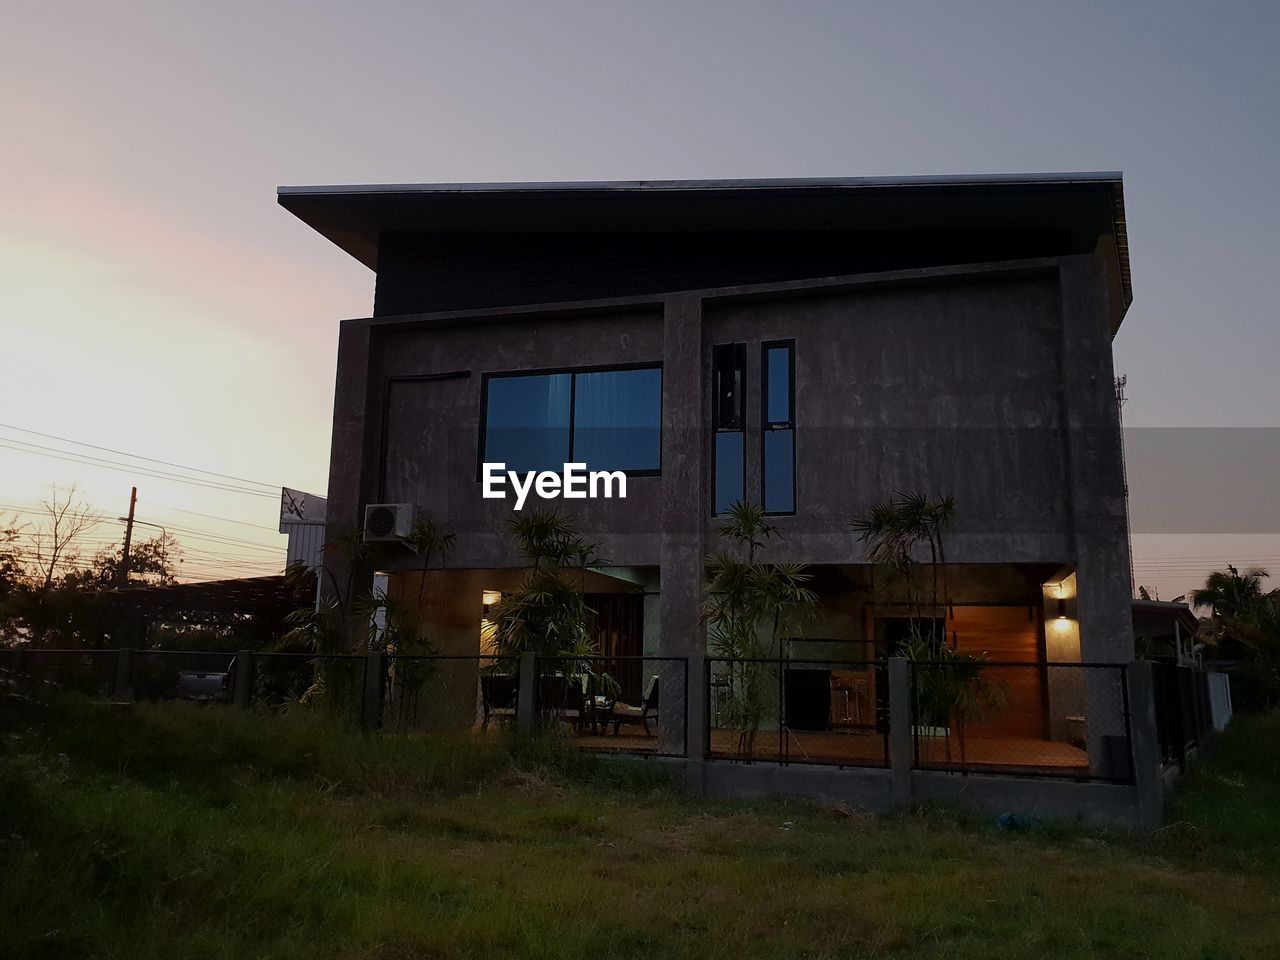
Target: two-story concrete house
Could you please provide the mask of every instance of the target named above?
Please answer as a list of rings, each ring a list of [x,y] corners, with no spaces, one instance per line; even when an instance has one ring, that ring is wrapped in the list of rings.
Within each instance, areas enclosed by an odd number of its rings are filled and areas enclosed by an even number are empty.
[[[512,587],[522,566],[505,529],[515,500],[482,497],[482,463],[500,462],[517,471],[556,469],[569,462],[626,474],[626,498],[556,499],[610,565],[588,575],[607,653],[687,658],[687,690],[663,690],[663,727],[708,789],[727,789],[715,735],[715,673],[699,614],[707,553],[717,546],[717,515],[738,498],[761,505],[780,531],[768,559],[807,564],[821,613],[785,646],[781,698],[816,697],[817,708],[779,711],[776,767],[751,770],[753,789],[832,790],[829,776],[848,775],[842,790],[873,805],[891,796],[945,795],[960,778],[931,769],[922,740],[939,732],[914,719],[911,770],[858,732],[883,733],[891,695],[883,658],[891,656],[904,611],[878,580],[847,520],[902,491],[955,497],[956,515],[947,540],[947,598],[932,613],[951,645],[1005,664],[997,706],[974,718],[971,752],[1002,743],[1005,750],[968,767],[1024,769],[1051,809],[1137,808],[1132,746],[1129,675],[1088,677],[1069,663],[1127,664],[1133,659],[1125,486],[1110,346],[1132,298],[1121,177],[1116,173],[861,179],[280,187],[280,204],[377,274],[372,316],[341,324],[327,515],[329,525],[360,526],[367,504],[405,503],[449,525],[459,537],[448,570],[433,575],[432,633],[450,654],[481,653],[485,599]],[[380,572],[403,597],[416,593],[415,557],[395,544],[380,546],[362,579]]]

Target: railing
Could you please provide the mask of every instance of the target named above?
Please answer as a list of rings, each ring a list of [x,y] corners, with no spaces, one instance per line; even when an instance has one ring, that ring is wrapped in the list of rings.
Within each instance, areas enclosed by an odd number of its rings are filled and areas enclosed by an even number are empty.
[[[110,697],[115,689],[118,655],[116,650],[50,649],[15,649],[9,650],[4,666],[19,683],[45,683],[92,697]]]
[[[362,722],[366,709],[368,657],[363,655],[293,653],[289,652],[254,652],[244,655],[253,668],[247,693],[249,705],[272,710],[286,710],[295,704],[325,711],[352,722]]]
[[[557,723],[572,729],[579,748],[602,752],[663,756],[686,756],[688,752],[687,718],[688,688],[688,659],[683,657],[641,656],[541,657],[535,658],[534,711],[542,724]]]
[[[384,729],[399,731],[479,730],[486,733],[514,723],[518,712],[519,682],[519,658],[509,656],[441,655],[417,656],[390,654],[382,658],[383,670],[380,720]]]
[[[1184,764],[1187,757],[1213,730],[1213,718],[1210,699],[1208,674],[1201,670],[1167,661],[1153,661],[1152,666],[1156,721],[1156,730],[1162,761],[1167,764]]]
[[[885,662],[858,660],[817,660],[741,658],[707,658],[705,755],[714,759],[870,767],[889,767],[889,687]]]
[[[910,703],[914,768],[971,773],[1012,773],[1023,776],[1133,783],[1133,761],[1126,666],[1119,664],[915,661],[910,663]]]

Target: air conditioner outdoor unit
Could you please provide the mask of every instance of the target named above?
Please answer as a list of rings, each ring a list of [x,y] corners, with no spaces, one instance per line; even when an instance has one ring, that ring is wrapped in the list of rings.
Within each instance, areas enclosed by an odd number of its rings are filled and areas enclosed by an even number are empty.
[[[414,519],[415,508],[413,504],[405,503],[394,503],[390,504],[366,504],[363,532],[363,539],[367,542],[378,542],[401,541],[410,535]]]

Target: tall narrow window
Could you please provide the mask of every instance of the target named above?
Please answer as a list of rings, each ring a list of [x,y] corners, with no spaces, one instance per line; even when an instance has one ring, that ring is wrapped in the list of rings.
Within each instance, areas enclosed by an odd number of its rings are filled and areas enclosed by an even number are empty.
[[[762,344],[762,377],[763,485],[762,498],[765,512],[769,514],[789,514],[795,512],[795,458],[794,341],[775,341]]]
[[[716,514],[724,514],[733,503],[744,498],[745,446],[744,442],[745,410],[745,372],[746,344],[716,345],[713,349],[713,365],[712,378],[713,404],[712,419],[714,435],[714,508]]]

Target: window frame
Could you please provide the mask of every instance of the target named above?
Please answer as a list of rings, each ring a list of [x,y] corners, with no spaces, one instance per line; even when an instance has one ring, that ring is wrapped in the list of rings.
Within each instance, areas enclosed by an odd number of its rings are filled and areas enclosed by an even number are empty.
[[[797,437],[796,401],[795,396],[796,339],[791,338],[762,341],[760,355],[761,401],[760,444],[760,505],[767,516],[793,516],[798,512]],[[789,430],[792,436],[791,455],[791,473],[792,507],[789,511],[769,511],[767,507],[765,436],[776,430]],[[774,421],[769,420],[769,371],[768,356],[769,350],[781,347],[788,348],[788,393],[787,402],[789,419]]]
[[[711,481],[712,517],[720,517],[728,515],[717,509],[716,497],[719,463],[717,437],[721,434],[737,434],[742,437],[741,478],[742,500],[747,501],[747,478],[748,452],[747,434],[749,381],[747,365],[747,343],[743,341],[734,341],[728,343],[712,345],[712,366],[711,389],[712,396],[711,425]],[[718,391],[719,384],[716,374],[717,352],[723,348],[731,348],[734,360],[741,360],[741,378],[740,387],[742,394],[739,405],[740,424],[735,428],[720,426],[720,399]]]
[[[476,482],[482,482],[487,440],[489,385],[491,379],[540,376],[570,375],[568,435],[569,433],[569,449],[565,463],[573,463],[576,419],[576,376],[582,373],[601,373],[656,369],[662,375],[663,367],[662,361],[639,361],[633,362],[564,367],[482,372],[481,378],[481,391],[479,421],[479,436],[476,461]],[[664,418],[663,411],[665,398],[660,388],[659,399],[659,422],[658,467],[654,469],[630,470],[622,471],[627,478],[660,477],[662,472]]]

